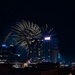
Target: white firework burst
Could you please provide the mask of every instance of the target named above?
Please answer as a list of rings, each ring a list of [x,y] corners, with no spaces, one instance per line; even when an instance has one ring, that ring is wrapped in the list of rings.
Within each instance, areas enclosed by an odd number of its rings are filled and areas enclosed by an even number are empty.
[[[10,41],[10,44],[13,43],[13,44],[18,46],[20,49],[20,46],[22,50],[23,49],[28,50],[29,48],[29,46],[28,46],[30,43],[31,42],[30,39],[35,38],[41,37],[41,31],[40,27],[36,24],[32,23],[34,22],[28,22],[30,21],[27,22],[23,20],[22,22],[19,22],[15,25],[17,26],[12,26],[12,30],[7,36],[5,40],[5,42],[8,42]],[[9,40],[9,41],[8,41],[8,40]]]

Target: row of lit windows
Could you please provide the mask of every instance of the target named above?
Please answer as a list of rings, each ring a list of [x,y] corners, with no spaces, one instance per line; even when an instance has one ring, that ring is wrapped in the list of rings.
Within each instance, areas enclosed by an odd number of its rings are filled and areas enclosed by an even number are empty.
[[[41,40],[38,39],[37,41],[40,41],[38,42],[43,41],[45,41],[43,39]],[[33,42],[35,42],[35,40],[30,41]]]
[[[9,57],[9,55],[0,55],[0,57]]]
[[[33,53],[37,53],[37,51],[30,51],[30,53],[35,52]],[[43,51],[38,51],[38,53],[43,53]]]

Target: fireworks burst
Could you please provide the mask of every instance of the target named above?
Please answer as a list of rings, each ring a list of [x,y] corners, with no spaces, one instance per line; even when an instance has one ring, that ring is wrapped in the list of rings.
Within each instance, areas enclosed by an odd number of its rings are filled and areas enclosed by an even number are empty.
[[[45,36],[50,36],[51,40],[50,41],[50,46],[53,47],[58,47],[58,38],[57,40],[56,35],[57,35],[52,27],[51,30],[46,23],[46,26],[44,27],[42,27],[41,31],[42,29],[42,34],[45,38]]]
[[[41,37],[41,31],[40,27],[36,24],[35,25],[32,21],[31,24],[29,21],[27,22],[23,20],[22,22],[19,22],[15,25],[17,26],[12,26],[12,30],[7,36],[4,42],[8,42],[11,44],[13,43],[15,45],[19,48],[22,49],[29,50],[29,46],[27,46],[31,43],[30,39],[35,38]],[[12,41],[10,42],[8,41]]]
[[[27,22],[23,20],[22,22],[18,22],[16,25],[11,27],[11,31],[10,32],[6,37],[4,43],[6,43],[16,45],[17,49],[17,53],[21,53],[19,54],[23,57],[21,59],[24,57],[23,61],[24,60],[26,56],[26,61],[28,59],[30,47],[29,47],[31,43],[32,45],[32,39],[36,38],[35,39],[41,38],[43,40],[42,38],[46,36],[50,36],[51,40],[50,41],[50,45],[51,47],[50,48],[58,47],[56,35],[55,30],[54,32],[53,28],[50,29],[47,24],[46,26],[41,28],[36,24],[32,23],[34,22],[28,22],[30,21]]]

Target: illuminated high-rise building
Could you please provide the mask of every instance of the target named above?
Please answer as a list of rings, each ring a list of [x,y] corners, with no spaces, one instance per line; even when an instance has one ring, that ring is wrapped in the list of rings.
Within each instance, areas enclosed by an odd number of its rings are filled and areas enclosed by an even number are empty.
[[[44,38],[45,39],[41,38],[36,39],[36,38],[31,39],[31,43],[29,45],[29,59],[32,59],[32,62],[50,62],[51,61],[51,57],[50,54],[51,56],[50,49],[50,40],[49,42],[50,38],[48,37]]]
[[[37,38],[33,38],[31,41],[31,45],[30,43],[29,48],[30,49],[29,52],[29,58],[32,59],[32,62],[39,62],[43,60],[44,54],[44,44],[42,39],[41,38],[35,39]]]
[[[50,37],[46,37],[44,38],[40,38],[36,39],[36,38],[31,39],[31,43],[29,45],[29,59],[31,59],[31,62],[54,62],[54,63],[58,61],[58,56],[59,52],[58,48],[54,48],[54,46],[52,49],[51,44]]]

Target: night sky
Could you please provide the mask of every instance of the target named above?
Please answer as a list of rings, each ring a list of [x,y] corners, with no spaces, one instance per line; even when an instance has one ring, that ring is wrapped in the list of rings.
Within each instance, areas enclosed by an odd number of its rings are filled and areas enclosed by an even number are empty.
[[[37,0],[32,0],[28,1],[30,0],[25,1],[25,0],[24,1],[20,0],[13,0],[15,1],[11,0],[13,1],[9,0],[5,0],[1,2],[0,3],[1,3],[0,6],[0,42],[2,43],[4,35],[6,31],[5,31],[7,27],[12,25],[13,24],[18,21],[21,21],[23,18],[25,21],[29,21],[28,20],[33,22],[41,26],[45,26],[45,24],[49,24],[47,25],[51,26],[51,28],[53,27],[57,34],[58,41],[60,52],[62,56],[63,59],[66,60],[71,61],[75,61],[75,45],[74,47],[75,43],[75,6],[74,2],[69,2],[69,1],[67,2],[59,0],[61,1],[59,1],[55,0],[57,1],[51,0],[53,1]]]

